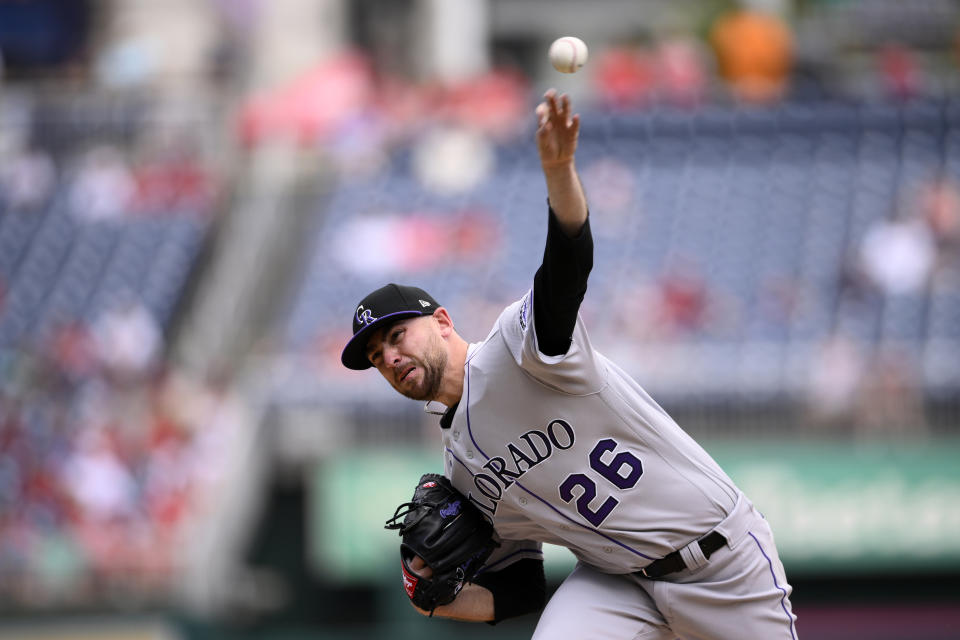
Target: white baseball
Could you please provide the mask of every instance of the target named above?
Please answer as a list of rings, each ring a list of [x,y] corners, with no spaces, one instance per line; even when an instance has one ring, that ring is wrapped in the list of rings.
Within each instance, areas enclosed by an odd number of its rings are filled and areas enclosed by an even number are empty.
[[[574,73],[584,66],[588,58],[588,50],[586,45],[581,39],[571,36],[566,36],[557,39],[552,43],[549,49],[549,58],[554,68],[563,73]]]

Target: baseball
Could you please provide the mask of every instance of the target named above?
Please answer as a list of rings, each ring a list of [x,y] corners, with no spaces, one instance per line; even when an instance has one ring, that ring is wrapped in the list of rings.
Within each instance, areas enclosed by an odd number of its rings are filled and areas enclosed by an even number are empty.
[[[554,68],[563,73],[576,73],[588,60],[588,50],[586,45],[581,39],[571,36],[566,36],[556,39],[549,48],[549,58]]]

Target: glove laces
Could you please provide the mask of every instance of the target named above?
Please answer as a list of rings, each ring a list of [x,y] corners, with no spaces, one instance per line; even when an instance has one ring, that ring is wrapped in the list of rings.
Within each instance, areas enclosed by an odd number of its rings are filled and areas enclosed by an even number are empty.
[[[428,514],[429,509],[424,509],[419,515],[409,522],[397,522],[401,519],[416,511],[421,507],[438,506],[429,503],[419,502],[407,502],[401,504],[397,507],[393,516],[386,521],[384,528],[386,529],[395,530],[399,529],[401,536],[405,530],[414,526]]]

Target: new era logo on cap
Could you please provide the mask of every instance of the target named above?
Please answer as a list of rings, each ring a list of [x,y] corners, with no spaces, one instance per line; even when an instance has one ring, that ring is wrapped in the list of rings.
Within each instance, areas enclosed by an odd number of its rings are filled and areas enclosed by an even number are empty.
[[[352,337],[344,348],[341,358],[342,363],[348,368],[358,370],[366,369],[372,366],[366,356],[366,346],[370,336],[376,328],[406,318],[431,314],[439,305],[428,293],[416,287],[395,284],[391,283],[372,292],[363,299],[357,307],[352,320]]]

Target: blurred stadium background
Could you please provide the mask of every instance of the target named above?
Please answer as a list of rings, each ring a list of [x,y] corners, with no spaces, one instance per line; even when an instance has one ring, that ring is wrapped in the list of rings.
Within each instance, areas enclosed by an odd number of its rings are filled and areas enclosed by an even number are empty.
[[[342,370],[338,358],[356,300],[387,280],[419,284],[452,310],[462,334],[480,340],[502,306],[524,293],[539,262],[545,229],[545,194],[532,141],[532,108],[550,85],[571,94],[584,120],[578,165],[591,200],[598,255],[583,313],[601,350],[614,356],[715,455],[772,521],[792,583],[803,638],[960,639],[960,6],[952,0],[556,1],[530,0],[0,0],[0,639],[157,640],[462,637],[529,638],[535,615],[492,627],[423,619],[409,610],[395,566],[396,536],[380,527],[422,472],[440,469],[434,421],[376,378]],[[566,77],[548,67],[546,48],[559,35],[578,35],[592,48],[589,65]],[[568,552],[550,549],[547,575],[553,589],[573,562]]]

